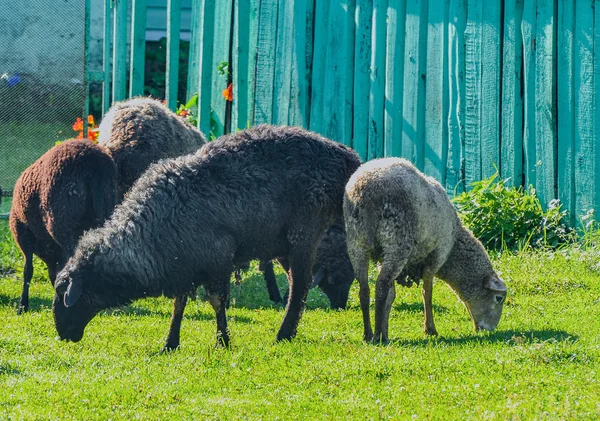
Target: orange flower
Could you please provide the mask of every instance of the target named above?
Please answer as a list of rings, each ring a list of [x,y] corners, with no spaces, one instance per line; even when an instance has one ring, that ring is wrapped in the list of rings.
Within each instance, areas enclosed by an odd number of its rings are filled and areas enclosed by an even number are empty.
[[[186,117],[188,113],[187,110],[181,110],[177,112],[177,116],[178,115],[182,117]]]
[[[90,126],[94,126],[95,124],[93,115],[89,115],[88,118],[88,123]]]
[[[90,130],[89,133],[89,137],[91,141],[97,143],[97,140],[99,136],[99,132],[95,130]]]
[[[223,96],[226,100],[231,102],[233,99],[233,92],[232,83],[230,83],[228,87],[222,91],[222,94]]]
[[[78,117],[72,127],[73,130],[75,131],[79,131],[83,130],[83,121],[82,119]]]
[[[76,139],[83,139],[83,131],[80,131],[77,136]]]

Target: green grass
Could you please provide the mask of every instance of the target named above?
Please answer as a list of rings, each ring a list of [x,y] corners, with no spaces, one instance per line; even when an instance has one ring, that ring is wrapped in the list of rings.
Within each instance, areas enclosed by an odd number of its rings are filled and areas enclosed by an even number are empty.
[[[14,123],[4,123],[0,125],[0,186],[4,189],[8,190],[12,189],[16,180],[22,172],[24,170],[55,144],[56,140],[62,140],[74,137],[77,133],[73,131],[69,125],[57,123],[40,124]]]
[[[200,300],[189,303],[182,329],[181,349],[168,355],[158,354],[168,328],[172,302],[166,299],[145,299],[127,308],[99,315],[91,322],[81,343],[65,343],[58,340],[50,311],[52,291],[40,264],[36,265],[37,276],[31,287],[31,312],[19,317],[15,313],[21,278],[19,253],[8,237],[4,221],[0,223],[0,349],[0,419],[358,419],[598,419],[600,409],[600,252],[573,248],[557,252],[505,254],[493,259],[511,290],[499,328],[493,333],[474,334],[466,310],[443,282],[435,283],[434,308],[440,338],[426,338],[422,331],[423,315],[419,288],[399,288],[390,321],[390,346],[367,345],[361,340],[362,326],[356,286],[352,290],[349,311],[329,311],[323,294],[313,290],[296,339],[290,343],[273,342],[284,311],[270,304],[262,279],[252,267],[241,286],[232,286],[232,307],[228,312],[232,341],[231,350],[214,349],[216,327],[212,308]]]

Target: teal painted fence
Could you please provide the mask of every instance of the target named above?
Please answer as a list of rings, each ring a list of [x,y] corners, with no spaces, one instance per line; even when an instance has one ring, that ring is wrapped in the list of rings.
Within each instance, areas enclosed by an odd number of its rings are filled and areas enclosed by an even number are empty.
[[[177,83],[187,83],[188,93],[199,92],[199,128],[215,135],[260,123],[300,125],[355,148],[365,160],[385,156],[404,156],[444,184],[448,191],[463,191],[470,183],[498,172],[513,185],[533,185],[544,205],[558,198],[574,217],[594,208],[600,209],[600,108],[600,37],[600,0],[197,0],[192,2],[190,64],[188,81],[179,81],[172,65],[167,76],[169,105],[173,107]],[[112,73],[114,99],[123,97],[126,66],[120,49],[113,54]],[[168,45],[175,49],[179,39],[179,0],[168,0]],[[125,0],[114,0],[115,47],[121,49],[118,38],[125,40],[118,9]],[[131,70],[132,80],[140,65],[134,52],[141,48],[134,31]],[[233,102],[228,102],[221,93],[232,82]],[[229,63],[229,74],[219,75],[218,68],[223,61]],[[133,12],[140,15],[144,0],[135,0]],[[143,31],[143,23],[135,19],[132,28]]]

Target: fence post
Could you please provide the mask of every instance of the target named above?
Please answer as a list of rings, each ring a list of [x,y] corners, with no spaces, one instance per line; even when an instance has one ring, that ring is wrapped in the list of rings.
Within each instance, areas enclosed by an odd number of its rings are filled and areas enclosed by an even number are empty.
[[[132,0],[132,11],[131,26],[132,30],[131,37],[130,77],[130,85],[129,96],[132,97],[139,95],[143,95],[144,91],[144,76],[145,54],[146,32],[146,0]]]
[[[177,101],[179,73],[179,57],[180,35],[181,0],[168,0],[167,7],[167,45],[166,68],[166,99],[167,105],[170,109],[175,110],[177,106]]]
[[[114,28],[113,32],[114,36],[113,49],[113,75],[112,98],[113,102],[124,100],[126,98],[127,48],[127,41],[126,37],[127,27],[127,0],[114,0],[116,5],[114,8]]]

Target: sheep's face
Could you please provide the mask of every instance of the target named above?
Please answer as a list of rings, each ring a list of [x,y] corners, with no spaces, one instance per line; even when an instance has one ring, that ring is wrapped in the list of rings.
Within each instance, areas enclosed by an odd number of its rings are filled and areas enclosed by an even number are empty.
[[[473,321],[476,330],[494,330],[498,324],[502,313],[503,305],[506,299],[507,289],[503,281],[495,274],[482,282],[481,287],[464,300],[466,306]]]
[[[92,273],[67,267],[57,275],[56,286],[56,291],[53,303],[53,312],[56,328],[61,339],[76,342],[82,339],[86,326],[98,312],[106,308],[117,306],[115,295],[111,296],[112,292],[107,284],[103,291],[102,285]]]
[[[327,272],[327,270],[321,266],[317,271],[313,278],[313,288],[318,285],[319,288],[325,293],[329,300],[332,309],[345,309],[347,304],[349,292],[351,286],[354,279],[354,275],[351,269],[348,274],[344,274],[343,271],[338,271],[339,273],[332,274]]]

